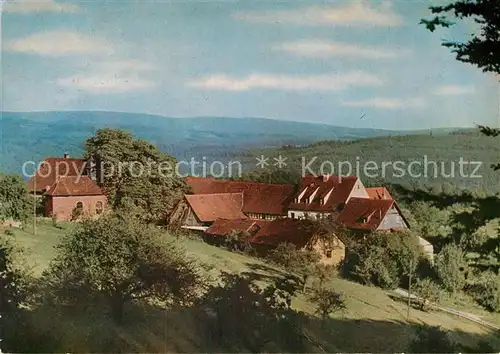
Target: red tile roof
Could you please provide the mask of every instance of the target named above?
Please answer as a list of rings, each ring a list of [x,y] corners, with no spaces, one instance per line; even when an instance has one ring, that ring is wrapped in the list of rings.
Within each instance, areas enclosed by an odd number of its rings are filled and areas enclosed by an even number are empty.
[[[243,206],[242,211],[245,213],[270,214],[277,215],[286,215],[288,202],[294,191],[294,186],[289,184],[280,185],[238,181],[221,180],[212,178],[190,177],[186,177],[186,182],[191,188],[193,194],[235,193],[243,193]]]
[[[86,162],[84,159],[64,158],[49,157],[43,161],[33,177],[31,177],[27,184],[28,191],[33,192],[35,186],[36,188],[36,192],[43,192],[50,188],[56,181],[58,177],[69,176],[78,176],[84,170]]]
[[[251,235],[250,243],[276,246],[281,243],[290,243],[294,244],[299,248],[304,247],[317,232],[316,224],[309,220],[301,220],[286,218],[281,219],[269,220],[237,220],[217,219],[205,232],[208,234],[219,236],[226,236],[233,230],[250,232],[252,229],[256,230],[255,234]]]
[[[321,211],[325,212],[334,211],[340,204],[345,204],[355,185],[358,180],[357,176],[320,176],[316,177],[312,176],[303,177],[298,191],[294,196],[292,200],[296,201],[289,205],[289,210],[314,211]],[[306,204],[306,199],[311,197],[315,190],[314,198]],[[305,194],[298,200],[302,193]]]
[[[372,199],[362,198],[351,198],[339,215],[337,220],[348,228],[364,230],[376,230],[389,210],[395,205],[395,200]]]
[[[393,199],[388,190],[384,187],[376,187],[372,188],[366,188],[366,190],[368,194],[371,199],[388,199],[392,200]]]
[[[87,176],[67,176],[65,177],[59,177],[57,181],[46,191],[46,194],[52,196],[81,196],[100,195],[104,194],[101,188],[97,184],[97,183]]]
[[[259,228],[270,221],[263,220],[241,219],[234,219],[232,220],[224,218],[218,218],[205,232],[205,233],[218,236],[226,236],[234,230],[239,231],[249,231],[257,225]]]
[[[243,193],[219,193],[217,194],[207,194],[185,195],[186,200],[198,218],[202,222],[211,222],[219,218],[234,219],[243,219],[247,217],[242,213],[243,199]]]

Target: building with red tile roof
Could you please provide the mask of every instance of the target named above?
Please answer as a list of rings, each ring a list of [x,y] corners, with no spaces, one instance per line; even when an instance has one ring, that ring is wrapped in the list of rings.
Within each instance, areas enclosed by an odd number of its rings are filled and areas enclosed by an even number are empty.
[[[287,208],[290,198],[294,191],[294,186],[289,184],[269,184],[252,182],[223,180],[213,178],[191,177],[187,177],[186,182],[189,186],[193,194],[243,193],[243,203],[242,212],[251,218],[258,219],[273,219],[279,217],[287,216]]]
[[[32,193],[42,194],[54,185],[58,177],[85,175],[87,174],[86,159],[80,159],[70,158],[68,154],[65,154],[63,158],[53,157],[49,157],[40,163],[37,170],[27,183],[27,190]]]
[[[79,159],[69,158],[69,154],[65,154],[63,158],[50,157],[45,159],[39,166],[35,174],[27,183],[27,187],[30,192],[41,196],[44,207],[44,216],[49,217],[55,217],[57,220],[68,221],[74,220],[76,215],[85,216],[94,216],[102,213],[106,207],[107,203],[107,199],[104,192],[95,181],[88,174],[87,162],[83,159]]]
[[[321,232],[317,224],[310,220],[302,220],[286,218],[271,220],[260,220],[242,219],[238,220],[218,219],[205,231],[205,234],[212,237],[221,238],[227,237],[233,231],[239,231],[248,233],[249,243],[258,248],[267,250],[275,248],[282,243],[289,243],[295,245],[298,249],[307,248],[315,249],[320,255],[323,263],[328,264],[336,264],[344,258],[345,254],[345,244],[337,237],[330,237],[327,245],[319,235]]]
[[[217,193],[215,194],[205,194],[185,195],[182,201],[178,203],[171,215],[171,221],[184,226],[188,228],[208,226],[219,218],[224,218],[232,220],[237,219],[246,219],[246,215],[242,212],[243,202],[243,193]]]
[[[53,216],[59,221],[71,221],[75,220],[75,216],[84,217],[82,216],[90,217],[101,214],[107,206],[107,199],[104,193],[97,183],[88,176],[67,176],[65,177],[59,177],[53,185],[43,194],[44,212],[45,216],[49,217]]]
[[[366,190],[371,200],[372,199],[376,199],[380,200],[380,199],[384,200],[387,199],[391,200],[393,199],[386,187],[374,187],[372,188],[366,188]]]
[[[360,179],[355,176],[332,176],[324,175],[322,176],[306,176],[302,178],[298,190],[293,197],[291,202],[288,207],[288,217],[293,218],[321,218],[326,214],[339,213],[352,197],[365,198],[370,198]]]
[[[409,224],[395,201],[391,199],[378,199],[356,198],[351,198],[342,211],[338,216],[337,221],[346,227],[351,229],[367,231],[409,229]]]

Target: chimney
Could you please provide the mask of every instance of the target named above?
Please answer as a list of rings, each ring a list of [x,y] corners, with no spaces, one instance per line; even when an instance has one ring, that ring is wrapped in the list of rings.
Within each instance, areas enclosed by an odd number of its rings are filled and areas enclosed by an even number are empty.
[[[322,176],[323,178],[323,182],[325,182],[329,180],[330,176],[331,175],[327,174]]]
[[[64,158],[67,159],[69,158],[69,153],[67,152],[64,153]]]

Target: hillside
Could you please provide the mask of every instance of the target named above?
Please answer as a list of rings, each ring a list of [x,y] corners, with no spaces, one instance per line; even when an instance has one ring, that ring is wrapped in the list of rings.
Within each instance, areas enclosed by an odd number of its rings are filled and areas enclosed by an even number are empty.
[[[307,352],[406,352],[409,344],[414,338],[418,325],[439,326],[450,331],[452,338],[465,346],[476,347],[484,340],[496,349],[500,344],[500,338],[477,324],[441,312],[424,312],[412,309],[410,320],[406,318],[406,303],[393,300],[381,289],[365,286],[335,277],[328,286],[345,294],[347,309],[334,314],[325,326],[314,319],[314,307],[302,294],[293,299],[293,307],[312,317],[302,324],[310,341]],[[91,311],[69,318],[55,318],[58,314],[41,312],[35,313],[33,319],[40,327],[40,338],[47,338],[48,333],[56,334],[57,342],[46,341],[38,351],[79,352],[103,351],[144,352],[203,352],[201,337],[196,334],[198,330],[195,315],[192,311],[180,310],[163,311],[151,308],[134,309],[130,307],[127,314],[135,319],[119,327],[99,314]],[[196,240],[172,238],[191,256],[211,267],[211,273],[216,276],[219,271],[244,274],[263,282],[282,276],[284,271],[259,260],[212,246]],[[55,229],[48,220],[39,222],[38,236],[33,236],[28,226],[26,231],[14,230],[14,239],[17,244],[28,248],[28,259],[31,265],[36,266],[37,274],[47,266],[54,253],[53,247],[69,225],[62,225],[62,229]]]
[[[65,150],[76,156],[80,155],[83,141],[98,129],[104,127],[114,127],[129,130],[137,136],[148,140],[155,144],[163,151],[181,159],[200,158],[204,156],[210,159],[227,159],[244,149],[260,147],[276,147],[289,144],[294,145],[302,145],[323,140],[349,140],[367,137],[407,134],[411,132],[339,127],[322,124],[305,123],[258,118],[233,118],[213,117],[173,118],[143,114],[85,111],[69,111],[67,112],[3,112],[0,119],[0,170],[19,173],[23,162],[29,160],[39,160],[50,155],[61,156]],[[449,130],[437,130],[436,133],[443,133]]]
[[[310,166],[311,171],[320,172],[323,163],[323,173],[339,174],[338,162],[349,161],[352,167],[352,174],[356,174],[356,163],[359,163],[359,175],[367,185],[386,183],[400,184],[408,188],[433,188],[435,192],[452,191],[457,188],[479,191],[488,194],[500,192],[500,174],[491,169],[490,164],[500,162],[500,146],[498,138],[484,136],[476,132],[470,132],[466,134],[397,136],[387,137],[380,137],[341,142],[335,141],[325,141],[301,147],[254,149],[239,157],[246,171],[265,171],[256,167],[256,157],[263,155],[270,158],[270,163],[276,163],[272,157],[285,156],[287,166],[281,169],[297,175],[301,173],[302,166]],[[400,160],[400,167],[404,168],[403,176],[393,165],[387,165],[383,174],[382,162],[393,163]],[[462,173],[459,165],[460,159],[472,163],[464,164]],[[341,172],[345,175],[348,171],[347,164]],[[427,175],[424,168],[426,160],[428,162]],[[432,163],[436,161],[437,171]],[[410,165],[411,175],[407,172]],[[367,166],[365,172],[363,166]]]

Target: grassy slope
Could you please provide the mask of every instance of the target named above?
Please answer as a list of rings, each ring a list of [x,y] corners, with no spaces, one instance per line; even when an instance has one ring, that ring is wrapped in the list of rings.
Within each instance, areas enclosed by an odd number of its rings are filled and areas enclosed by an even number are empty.
[[[386,170],[387,174],[384,180],[391,183],[420,187],[433,186],[439,189],[444,185],[449,188],[462,188],[500,192],[500,175],[490,168],[491,163],[498,163],[500,155],[500,146],[498,138],[490,137],[485,137],[477,133],[471,133],[467,135],[455,135],[433,136],[426,135],[371,138],[342,143],[331,141],[314,144],[305,147],[251,150],[240,159],[243,163],[245,172],[251,168],[255,169],[255,157],[262,154],[272,158],[281,155],[287,158],[287,169],[301,172],[302,157],[306,163],[317,157],[312,169],[318,171],[322,162],[329,161],[333,162],[335,169],[339,161],[350,161],[355,169],[356,158],[359,157],[361,169],[366,161],[375,161],[380,168],[382,162],[405,161],[406,165],[412,161],[419,161],[423,163],[425,155],[428,161],[437,161],[439,170],[442,162],[445,167],[445,174],[449,174],[451,170],[450,163],[455,160],[455,178],[434,177],[432,167],[429,167],[427,178],[423,176],[412,178],[407,177],[399,178],[394,176],[390,166]],[[478,172],[483,178],[463,178],[459,176],[458,162],[461,157],[466,161],[482,161],[482,166]],[[472,171],[473,167],[465,167],[464,171],[468,176]],[[364,181],[370,180],[361,171],[360,176]],[[330,166],[325,164],[325,173],[330,171]],[[368,174],[376,172],[369,169]],[[419,173],[416,165],[414,172]],[[343,173],[347,174],[347,166]],[[333,174],[337,174],[339,170],[335,170]]]
[[[347,311],[333,315],[327,327],[323,328],[317,323],[305,323],[306,332],[315,344],[311,346],[310,351],[316,351],[318,343],[327,351],[368,351],[375,352],[379,351],[400,352],[406,350],[415,333],[415,324],[422,324],[440,326],[453,332],[453,336],[465,345],[477,345],[477,335],[489,335],[487,330],[471,322],[441,313],[427,313],[411,309],[411,320],[406,320],[406,307],[404,303],[393,300],[378,288],[368,287],[335,277],[329,284],[332,288],[345,294],[347,301]],[[131,313],[139,311],[147,324],[137,328],[133,323],[119,328],[101,318],[97,319],[89,327],[88,320],[65,319],[60,340],[65,343],[63,350],[76,351],[91,351],[109,344],[110,336],[125,343],[127,349],[134,348],[140,351],[199,351],[199,338],[193,338],[192,326],[196,326],[195,318],[184,311],[182,313],[174,311],[168,313],[148,310],[146,315],[142,315],[143,310],[130,309]],[[224,250],[198,241],[187,239],[175,240],[185,248],[188,254],[202,262],[213,266],[212,271],[214,275],[221,271],[247,273],[265,281],[283,275],[282,270],[256,259]],[[55,253],[53,247],[70,226],[64,224],[62,229],[54,228],[49,221],[39,222],[38,233],[35,237],[28,227],[26,231],[16,230],[14,238],[16,243],[28,248],[30,254],[28,262],[35,267],[38,274],[48,263]],[[292,303],[297,310],[312,314],[315,308],[300,294]],[[54,327],[52,314],[42,312],[38,318],[48,328]],[[500,338],[489,338],[496,348],[500,347]]]

